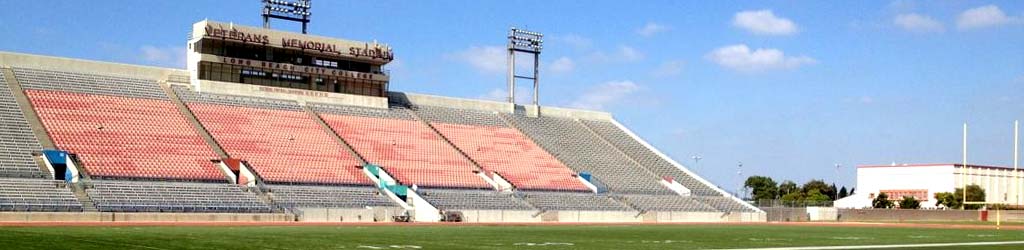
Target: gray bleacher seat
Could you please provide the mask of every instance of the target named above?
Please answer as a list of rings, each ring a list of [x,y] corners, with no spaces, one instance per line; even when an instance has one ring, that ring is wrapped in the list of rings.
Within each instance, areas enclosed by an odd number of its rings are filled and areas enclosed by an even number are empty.
[[[421,117],[429,122],[436,122],[454,124],[485,126],[498,127],[508,127],[506,123],[494,112],[465,109],[456,109],[443,107],[429,106],[418,106],[416,111]]]
[[[645,211],[673,211],[696,212],[717,212],[719,210],[700,201],[698,201],[690,197],[686,197],[675,195],[622,195],[621,198],[638,208]]]
[[[322,114],[329,114],[351,116],[376,118],[389,119],[414,120],[417,119],[407,112],[405,108],[399,107],[394,107],[389,109],[385,109],[362,107],[339,105],[318,103],[306,103],[310,108],[317,113]]]
[[[34,177],[39,178],[43,176],[43,172],[41,172],[32,158],[32,152],[41,150],[42,148],[33,133],[5,78],[3,72],[0,72],[0,177]]]
[[[587,211],[628,211],[633,209],[619,202],[604,194],[599,194],[579,192],[553,192],[531,191],[529,192],[520,192],[521,196],[530,203],[539,208],[545,210],[561,210],[574,211],[578,210]]]
[[[182,85],[174,85],[170,87],[184,103],[204,103],[224,105],[251,108],[259,108],[298,111],[303,110],[296,101],[254,97],[248,96],[232,95],[216,94],[204,92],[196,92],[191,90],[188,86]]]
[[[585,124],[591,128],[598,134],[642,165],[658,175],[671,177],[684,186],[691,190],[693,195],[721,195],[719,192],[710,187],[684,172],[649,149],[610,122],[604,121],[598,121],[580,120]]]
[[[332,208],[354,208],[377,207],[393,207],[397,205],[387,197],[379,192],[377,188],[371,187],[341,186],[308,186],[286,185],[269,185],[271,196],[275,203],[285,207],[309,207]]]
[[[260,200],[255,194],[244,191],[237,185],[225,183],[199,183],[177,182],[96,180],[92,182],[92,187],[86,190],[99,210],[105,212],[230,212],[253,213],[271,212],[271,208]]]
[[[547,117],[541,117],[535,118],[518,115],[501,114],[508,116],[517,127],[541,146],[569,167],[579,172],[587,171],[593,174],[613,192],[631,194],[673,194],[670,190],[659,183],[661,178],[652,174],[642,167],[632,162],[615,148],[605,143],[598,137],[589,132],[582,123],[569,118]]]
[[[23,211],[46,212],[79,212],[83,210],[82,205],[74,196],[71,190],[63,185],[60,181],[37,179],[7,178],[0,178],[0,211]]]
[[[425,189],[421,188],[417,192],[422,197],[439,209],[444,210],[534,210],[526,202],[515,197],[511,194],[485,190],[469,190],[447,189]]]
[[[13,69],[18,80],[25,89],[60,91],[93,94],[155,99],[169,99],[155,80],[143,79],[121,76],[103,75],[57,71],[17,67]]]
[[[756,211],[742,204],[730,197],[718,196],[694,196],[693,198],[706,204],[719,210],[723,212],[754,212]]]

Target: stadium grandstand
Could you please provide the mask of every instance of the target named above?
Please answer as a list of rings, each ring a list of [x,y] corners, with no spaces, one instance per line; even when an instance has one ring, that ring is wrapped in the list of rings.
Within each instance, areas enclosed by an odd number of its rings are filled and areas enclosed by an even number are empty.
[[[721,190],[645,142],[606,112],[425,95],[391,90],[386,66],[394,57],[390,46],[376,42],[361,42],[205,20],[194,24],[188,41],[187,69],[160,68],[5,52],[0,52],[0,118],[0,210],[32,213],[113,214],[113,218],[141,218],[156,220],[202,214],[206,220],[384,221],[559,222],[718,222],[765,221],[765,212]]]

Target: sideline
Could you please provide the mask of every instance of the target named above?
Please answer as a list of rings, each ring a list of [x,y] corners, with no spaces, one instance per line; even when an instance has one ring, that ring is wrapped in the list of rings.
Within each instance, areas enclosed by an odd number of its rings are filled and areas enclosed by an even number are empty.
[[[752,248],[728,249],[726,250],[825,250],[848,249],[879,249],[902,248],[928,248],[943,247],[966,246],[983,246],[1006,245],[1024,245],[1024,241],[1000,241],[998,242],[976,242],[954,243],[936,243],[914,244],[903,244],[881,245],[862,245],[840,246],[817,246],[795,247],[783,247],[761,248]]]

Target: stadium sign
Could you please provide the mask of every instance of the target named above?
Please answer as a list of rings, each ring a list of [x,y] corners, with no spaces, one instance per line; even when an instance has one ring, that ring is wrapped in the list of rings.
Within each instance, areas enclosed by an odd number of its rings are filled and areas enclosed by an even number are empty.
[[[231,24],[225,24],[208,21],[204,21],[203,26],[197,26],[195,32],[202,32],[204,37],[236,41],[244,43],[266,45],[284,48],[290,48],[316,52],[321,54],[332,55],[382,62],[386,63],[391,61],[395,58],[392,49],[375,42],[372,44],[364,42],[360,42],[314,36],[249,27]],[[279,39],[280,43],[273,43]]]
[[[233,28],[227,29],[216,27],[210,26],[208,25],[205,30],[206,31],[206,35],[212,37],[239,41],[245,43],[253,43],[268,44],[270,41],[269,36],[264,34],[257,34],[239,31]]]
[[[274,70],[281,70],[300,73],[306,73],[320,75],[332,76],[355,79],[373,80],[380,81],[386,81],[388,80],[386,75],[368,73],[335,69],[330,69],[319,67],[305,66],[282,63],[278,63],[263,61],[243,59],[227,57],[213,56],[217,58],[219,62],[232,65],[255,67],[256,68]],[[213,55],[205,55],[209,56]]]

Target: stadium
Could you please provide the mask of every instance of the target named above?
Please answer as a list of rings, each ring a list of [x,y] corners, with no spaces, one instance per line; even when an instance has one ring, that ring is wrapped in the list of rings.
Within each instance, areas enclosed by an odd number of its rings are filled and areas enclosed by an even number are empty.
[[[975,248],[1014,249],[1024,246],[1024,227],[1010,222],[995,228],[988,220],[978,221],[978,211],[957,211],[953,224],[889,224],[890,211],[825,208],[761,208],[719,187],[648,143],[606,111],[542,106],[539,101],[539,61],[544,35],[512,27],[507,38],[509,100],[505,102],[411,93],[392,88],[388,66],[397,55],[388,43],[359,41],[308,34],[310,1],[270,1],[264,1],[264,28],[203,19],[192,24],[186,47],[186,69],[167,68],[0,51],[0,217],[0,242],[17,249],[201,248],[320,249],[324,248],[411,249],[735,249]],[[302,32],[273,29],[266,25],[272,19],[301,22]],[[516,103],[516,84],[532,84],[532,103]],[[532,75],[520,75],[515,68],[517,55],[533,59]],[[905,216],[931,221],[928,213]],[[1024,214],[1007,211],[1003,216],[1024,218]]]

